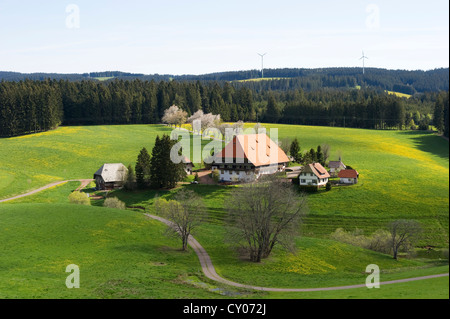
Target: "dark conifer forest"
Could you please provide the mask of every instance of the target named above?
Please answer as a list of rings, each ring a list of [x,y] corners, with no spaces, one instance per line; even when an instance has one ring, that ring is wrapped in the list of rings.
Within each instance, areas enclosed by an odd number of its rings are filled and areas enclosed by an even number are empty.
[[[246,79],[258,79],[259,71],[224,72],[199,76],[168,76],[133,74],[121,72],[102,72],[74,75],[34,74],[24,74],[9,72],[0,72],[0,120],[0,136],[5,137],[44,131],[63,125],[148,124],[160,123],[165,110],[174,104],[182,108],[190,115],[200,109],[207,113],[220,114],[222,121],[242,121],[380,129],[429,129],[431,125],[448,136],[448,96],[449,76],[448,69],[439,69],[428,71],[402,71],[378,69],[367,69],[364,76],[359,68],[330,68],[326,69],[290,69],[264,70],[266,79],[262,81],[239,81]],[[407,98],[390,94],[386,91],[393,91],[411,95]],[[111,79],[99,82],[100,77]]]

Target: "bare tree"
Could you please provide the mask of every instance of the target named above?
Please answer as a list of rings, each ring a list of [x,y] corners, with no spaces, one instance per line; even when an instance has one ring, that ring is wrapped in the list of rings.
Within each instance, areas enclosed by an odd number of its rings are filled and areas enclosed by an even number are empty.
[[[306,214],[307,208],[305,196],[298,193],[293,189],[292,185],[273,175],[263,177],[253,183],[244,185],[233,191],[231,197],[227,203],[229,231],[228,239],[249,254],[250,260],[254,262],[260,262],[262,258],[267,258],[270,254],[275,246],[279,245],[294,252],[294,238],[299,232],[302,217]]]
[[[330,155],[330,146],[327,144],[325,143],[321,145],[321,149],[323,154],[324,163],[325,161],[325,164],[328,159]]]
[[[223,124],[219,124],[217,127],[221,133],[224,138],[226,135],[226,131],[227,129],[231,129],[233,127],[230,124],[226,123],[221,123]]]
[[[390,223],[389,226],[389,230],[391,234],[391,245],[393,253],[393,258],[397,260],[398,258],[398,253],[400,248],[404,248],[406,249],[413,245],[415,240],[417,240],[422,230],[421,226],[418,222],[414,220],[409,220],[401,219]]]
[[[162,198],[158,198],[155,202],[155,210],[160,214],[169,220],[173,224],[168,229],[168,234],[180,237],[182,242],[182,250],[186,251],[189,237],[196,228],[200,225],[203,218],[205,209],[202,199],[191,190],[184,189],[175,194],[175,200],[166,200]]]
[[[260,133],[265,132],[263,131],[267,129],[260,123],[256,123],[253,128],[254,129],[256,134],[257,134],[261,131],[262,132]]]
[[[292,139],[289,137],[285,137],[281,139],[278,142],[279,147],[280,147],[287,155],[290,150],[291,142],[292,144]],[[293,154],[289,154],[292,156],[293,156]]]
[[[243,133],[244,123],[244,122],[240,120],[233,124],[232,123],[232,128],[235,135],[241,135]]]

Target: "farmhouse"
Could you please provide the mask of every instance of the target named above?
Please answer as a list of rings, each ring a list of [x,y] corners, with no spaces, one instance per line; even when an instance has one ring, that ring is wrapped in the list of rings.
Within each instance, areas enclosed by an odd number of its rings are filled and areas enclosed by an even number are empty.
[[[346,169],[346,167],[342,161],[338,160],[340,161],[330,161],[328,165],[328,166],[330,170],[330,174],[333,175],[337,174],[340,171],[344,169]]]
[[[193,168],[195,165],[191,162],[189,158],[185,157],[184,156],[183,163],[185,163],[185,170],[188,175],[192,175],[193,169]]]
[[[301,170],[299,176],[299,184],[302,186],[315,186],[320,187],[326,185],[330,176],[324,167],[319,163],[313,163],[304,166]]]
[[[338,176],[340,179],[340,183],[349,184],[355,184],[358,182],[359,174],[356,170],[352,169],[347,169],[339,172]]]
[[[113,164],[104,164],[95,172],[94,177],[96,184],[97,189],[106,190],[110,190],[122,187],[126,178],[128,170],[123,164],[119,163],[115,163]]]
[[[231,182],[239,182],[237,181],[248,182],[258,179],[262,175],[269,174],[273,174],[284,170],[289,161],[288,157],[280,147],[265,134],[249,134],[235,136],[232,141],[227,144],[219,153],[214,156],[214,161],[212,165],[212,171],[219,171],[219,180]]]

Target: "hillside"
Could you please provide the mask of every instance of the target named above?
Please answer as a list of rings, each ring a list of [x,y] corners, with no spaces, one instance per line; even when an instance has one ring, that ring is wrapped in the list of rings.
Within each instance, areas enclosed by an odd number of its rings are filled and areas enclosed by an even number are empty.
[[[367,68],[364,76],[359,67],[348,68],[337,67],[335,68],[317,68],[313,69],[299,68],[265,69],[263,74],[268,78],[273,78],[272,81],[245,82],[242,84],[260,89],[285,90],[287,86],[290,89],[301,88],[309,90],[327,87],[333,88],[350,87],[365,85],[375,88],[409,94],[428,92],[436,92],[449,89],[449,68],[441,68],[427,71],[419,70],[391,70],[379,68]],[[31,73],[5,72],[0,70],[0,80],[17,81],[28,79],[37,80],[49,79],[76,81],[92,79],[94,80],[107,78],[112,79],[139,79],[147,81],[168,81],[172,80],[181,81],[236,81],[260,78],[260,70],[242,70],[196,75],[187,75],[151,74],[147,75],[115,71],[96,72],[79,74]]]
[[[427,132],[382,131],[342,128],[263,124],[267,129],[279,128],[279,138],[298,138],[303,151],[325,142],[331,146],[330,159],[335,159],[340,153],[345,163],[357,169],[360,174],[359,184],[348,187],[335,187],[330,191],[308,195],[309,212],[302,226],[302,235],[296,241],[296,255],[291,255],[277,248],[271,257],[261,263],[251,263],[235,253],[226,241],[225,220],[227,211],[224,207],[234,186],[208,185],[186,185],[170,190],[114,191],[110,196],[117,197],[129,206],[145,207],[147,212],[154,213],[153,204],[156,195],[169,199],[183,187],[193,190],[203,199],[209,216],[194,235],[209,254],[219,275],[235,282],[270,287],[299,288],[314,288],[364,283],[364,268],[375,262],[382,270],[382,281],[436,274],[448,272],[448,262],[439,259],[442,250],[448,248],[448,141]],[[68,203],[67,197],[80,183],[69,182],[28,197],[0,204],[0,238],[5,249],[0,264],[0,297],[9,298],[180,298],[225,298],[224,292],[235,298],[448,298],[448,277],[428,281],[390,285],[381,289],[358,289],[324,292],[259,292],[224,286],[208,280],[200,270],[198,258],[190,248],[186,254],[178,250],[180,244],[176,239],[164,237],[165,227],[160,223],[147,219],[137,211],[78,206]],[[0,140],[0,199],[58,180],[89,177],[104,162],[134,163],[141,146],[152,149],[156,135],[170,132],[170,128],[159,125],[134,125],[106,126],[63,127],[47,132]],[[385,228],[388,222],[400,218],[417,219],[425,230],[418,246],[417,257],[404,257],[396,261],[390,256],[332,240],[329,235],[340,227],[350,230],[359,229],[366,234]],[[82,276],[81,289],[62,289],[66,277],[65,266],[73,263],[79,265]],[[434,247],[431,253],[419,247]],[[103,201],[93,201],[92,205],[101,206]]]

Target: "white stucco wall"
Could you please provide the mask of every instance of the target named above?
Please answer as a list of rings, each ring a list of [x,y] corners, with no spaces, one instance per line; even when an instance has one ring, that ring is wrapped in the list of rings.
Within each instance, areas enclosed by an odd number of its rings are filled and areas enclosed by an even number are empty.
[[[303,186],[311,185],[316,186],[323,186],[327,184],[329,178],[321,179],[321,182],[317,176],[310,176],[310,174],[309,173],[305,173],[307,174],[306,176],[302,176],[302,174],[299,175],[299,184]]]

